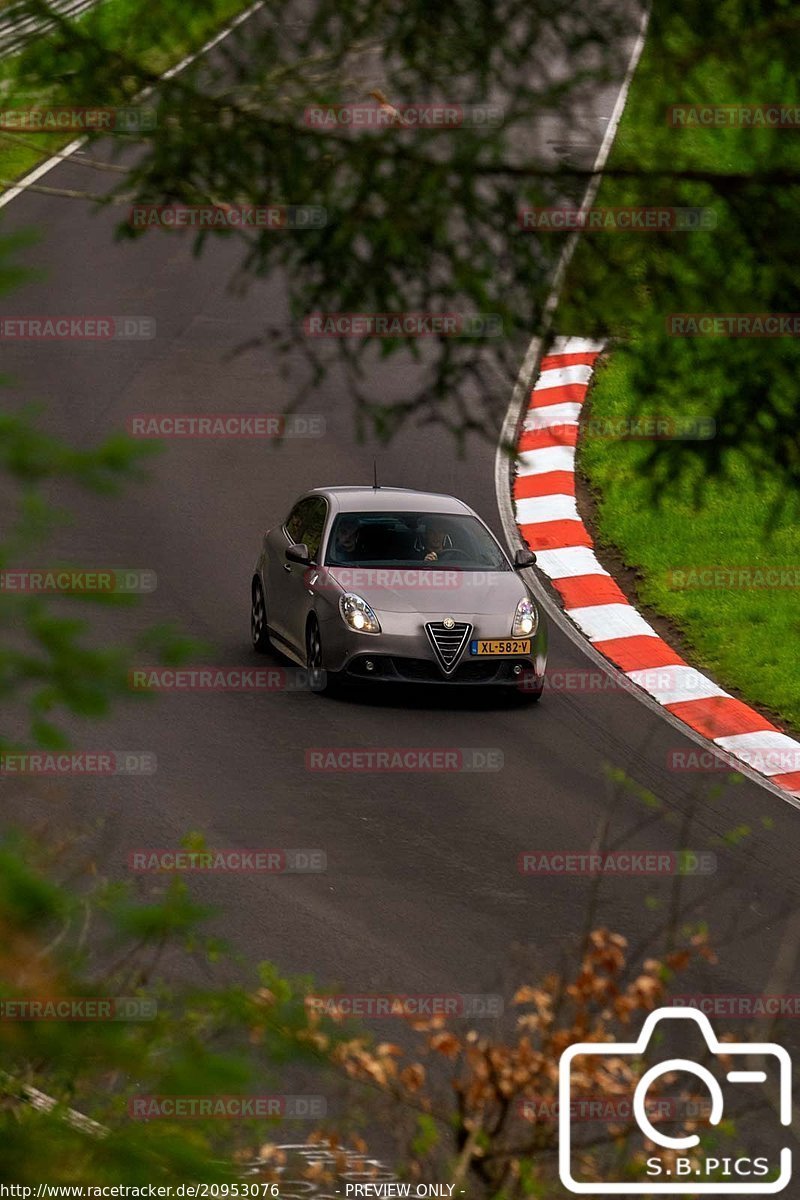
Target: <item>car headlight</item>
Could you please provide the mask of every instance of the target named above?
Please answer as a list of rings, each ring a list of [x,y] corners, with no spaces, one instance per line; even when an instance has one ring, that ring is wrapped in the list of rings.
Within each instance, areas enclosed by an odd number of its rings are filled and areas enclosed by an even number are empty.
[[[339,606],[342,617],[349,628],[357,632],[377,634],[381,632],[380,624],[373,610],[363,598],[353,593],[346,593],[340,597]]]
[[[512,637],[528,637],[534,635],[538,627],[538,612],[532,600],[526,597],[518,603],[512,626]]]

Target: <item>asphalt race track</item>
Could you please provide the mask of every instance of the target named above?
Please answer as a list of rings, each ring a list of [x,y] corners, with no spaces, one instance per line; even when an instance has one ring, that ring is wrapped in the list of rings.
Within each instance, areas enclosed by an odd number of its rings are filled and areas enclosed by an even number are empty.
[[[223,874],[196,880],[196,893],[220,907],[216,928],[255,961],[270,957],[287,973],[312,971],[319,981],[356,991],[497,992],[553,963],[584,926],[590,881],[582,876],[524,877],[516,864],[526,849],[588,851],[608,814],[615,844],[644,851],[685,847],[717,853],[716,875],[686,884],[719,947],[720,965],[698,968],[688,990],[721,993],[791,992],[798,984],[795,905],[799,892],[800,812],[752,782],[730,784],[722,771],[676,771],[669,766],[671,753],[698,747],[632,696],[611,689],[590,693],[551,691],[533,709],[475,695],[373,693],[329,700],[305,692],[173,693],[120,707],[104,727],[74,728],[75,745],[152,751],[158,759],[155,775],[79,781],[4,781],[5,818],[44,821],[60,829],[93,827],[86,844],[106,872],[124,878],[132,849],[173,846],[190,830],[203,830],[213,847],[320,847],[328,857],[326,873],[300,875]],[[43,402],[45,427],[90,447],[139,412],[284,412],[290,392],[267,348],[232,354],[286,309],[280,279],[253,284],[243,298],[225,290],[240,253],[234,241],[212,243],[196,261],[187,238],[154,232],[132,245],[111,239],[117,214],[78,201],[27,193],[2,210],[3,232],[34,228],[41,236],[19,259],[43,275],[2,300],[3,314],[110,314],[154,317],[158,335],[151,340],[107,343],[6,342],[1,370],[16,380],[11,405]],[[324,438],[291,440],[276,448],[257,440],[172,440],[153,464],[150,480],[109,501],[59,494],[76,516],[44,556],[80,564],[153,569],[159,586],[135,608],[100,614],[100,630],[121,634],[169,619],[212,646],[211,662],[228,667],[257,666],[247,638],[250,570],[263,529],[285,516],[294,498],[309,485],[370,481],[376,452],[383,483],[455,493],[479,511],[501,535],[494,485],[494,443],[473,437],[461,458],[447,432],[428,427],[405,431],[385,448],[355,442],[350,399],[333,371],[303,410],[325,420]],[[503,752],[502,770],[476,773],[331,773],[306,771],[305,751],[317,747],[478,747]],[[666,897],[672,878],[622,878],[604,884],[596,918],[639,943],[662,919],[644,905],[644,893]],[[606,782],[604,763],[622,769],[664,803],[667,819],[653,822],[637,797]],[[550,670],[595,669],[576,644],[551,625]],[[44,182],[59,189],[101,185],[76,157],[52,170]],[[375,370],[376,395],[401,386],[394,363]],[[598,140],[615,99],[613,88],[596,100]],[[742,848],[721,840],[731,829],[752,830]],[[511,385],[497,402],[497,430],[510,398]]]

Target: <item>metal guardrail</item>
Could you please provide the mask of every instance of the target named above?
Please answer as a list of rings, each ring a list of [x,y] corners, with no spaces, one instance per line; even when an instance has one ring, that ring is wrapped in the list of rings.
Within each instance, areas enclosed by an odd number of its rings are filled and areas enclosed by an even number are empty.
[[[0,57],[19,53],[24,46],[53,27],[53,22],[32,16],[25,4],[15,3],[0,12]],[[99,0],[51,0],[51,6],[54,12],[65,17],[78,17],[96,4]]]

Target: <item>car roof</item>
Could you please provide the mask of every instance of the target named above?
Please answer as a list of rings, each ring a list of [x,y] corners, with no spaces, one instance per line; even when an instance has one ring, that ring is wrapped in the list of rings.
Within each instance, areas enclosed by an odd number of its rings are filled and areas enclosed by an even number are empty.
[[[310,494],[318,494],[328,497],[340,512],[358,511],[418,511],[448,513],[471,513],[469,506],[452,495],[392,487],[380,487],[376,489],[368,485],[341,486],[315,488]]]

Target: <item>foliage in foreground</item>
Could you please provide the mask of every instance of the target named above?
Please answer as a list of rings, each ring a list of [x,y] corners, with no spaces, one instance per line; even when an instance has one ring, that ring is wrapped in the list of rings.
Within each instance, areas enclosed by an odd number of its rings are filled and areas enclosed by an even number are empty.
[[[242,249],[235,287],[282,269],[289,293],[289,318],[263,330],[267,345],[292,347],[307,364],[295,380],[298,398],[334,365],[345,370],[359,425],[389,436],[404,420],[439,420],[463,438],[471,428],[494,433],[528,340],[545,328],[545,301],[566,234],[520,228],[520,211],[530,205],[574,204],[584,195],[598,138],[592,96],[624,71],[636,17],[612,4],[480,4],[467,0],[432,9],[426,1],[366,6],[358,0],[316,0],[310,16],[266,6],[229,36],[219,51],[162,84],[147,43],[160,46],[168,26],[160,6],[145,10],[132,28],[94,12],[76,27],[62,21],[53,37],[19,60],[9,87],[20,99],[60,77],[70,104],[133,105],[143,88],[156,86],[157,127],[138,134],[116,135],[111,163],[92,158],[93,134],[81,193],[120,207],[120,235],[188,239],[199,254],[213,237],[235,238]],[[795,105],[799,19],[785,4],[732,0],[721,9],[705,10],[687,1],[655,5],[639,86],[633,92],[638,136],[618,141],[601,203],[712,207],[717,225],[710,233],[591,233],[584,235],[579,269],[571,273],[560,321],[584,336],[599,333],[649,338],[647,354],[638,355],[638,395],[702,388],[705,411],[718,419],[718,438],[693,447],[708,475],[722,470],[728,448],[745,448],[757,466],[795,481],[800,464],[795,446],[796,338],[748,342],[666,337],[664,318],[668,311],[797,311],[794,222],[800,162],[792,130],[675,129],[667,126],[667,104],[754,102],[752,79],[764,80],[762,101]],[[130,204],[304,205],[326,210],[327,223],[306,228],[195,229],[170,233],[130,225]],[[499,337],[308,337],[303,318],[316,313],[490,313],[500,321]],[[399,354],[419,365],[379,398],[370,387],[377,359]],[[356,104],[392,118],[381,128],[358,128],[313,116]],[[420,128],[391,114],[440,103],[464,115],[454,124]],[[676,477],[688,463],[669,443],[653,444],[660,477]],[[35,14],[46,11],[46,0],[25,0]]]

